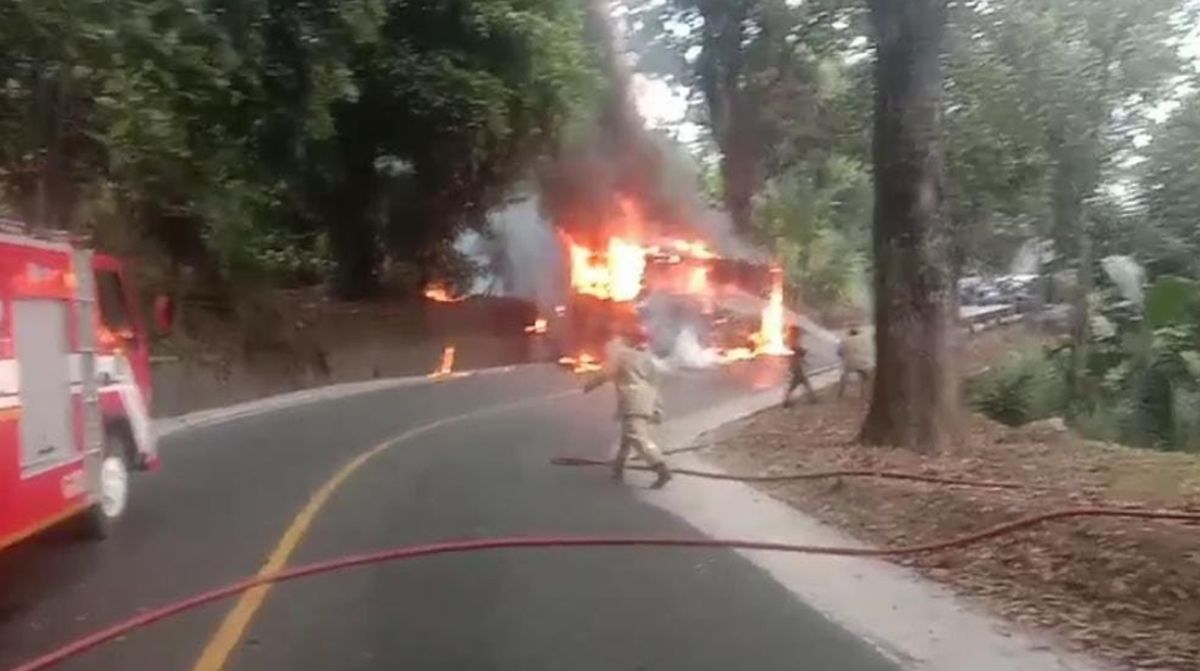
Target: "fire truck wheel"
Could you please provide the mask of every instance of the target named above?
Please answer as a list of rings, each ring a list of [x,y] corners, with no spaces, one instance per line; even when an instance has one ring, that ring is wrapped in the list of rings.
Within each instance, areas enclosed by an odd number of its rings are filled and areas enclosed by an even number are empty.
[[[100,468],[98,500],[86,512],[83,519],[83,534],[89,538],[105,538],[112,526],[124,511],[127,504],[129,491],[128,440],[120,431],[109,431],[106,436],[106,452]]]

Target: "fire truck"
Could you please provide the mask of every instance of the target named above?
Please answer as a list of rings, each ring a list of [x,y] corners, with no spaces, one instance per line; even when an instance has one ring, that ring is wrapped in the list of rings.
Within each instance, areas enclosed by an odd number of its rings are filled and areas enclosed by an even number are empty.
[[[0,550],[62,521],[73,520],[87,535],[102,536],[127,507],[130,471],[155,468],[158,459],[148,411],[151,394],[149,343],[132,286],[119,260],[84,248],[62,233],[33,232],[19,222],[0,220]]]

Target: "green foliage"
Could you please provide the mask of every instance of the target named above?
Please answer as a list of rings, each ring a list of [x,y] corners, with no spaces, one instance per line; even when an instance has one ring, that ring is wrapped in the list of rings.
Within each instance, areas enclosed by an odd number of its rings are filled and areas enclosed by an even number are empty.
[[[1046,185],[1050,162],[1044,147],[1044,130],[1035,122],[1040,116],[1036,99],[1030,96],[1023,68],[1029,28],[1012,24],[1009,16],[997,17],[996,12],[1017,11],[1010,7],[989,12],[972,3],[956,3],[951,14],[947,51],[945,103],[945,145],[947,168],[947,209],[958,230],[961,262],[973,272],[1005,272],[1018,247],[1038,231],[1038,222],[1046,218]]]
[[[971,384],[975,407],[997,420],[1016,425],[1052,413],[1064,413],[1085,437],[1161,449],[1200,449],[1200,321],[1200,303],[1194,282],[1169,276],[1157,279],[1148,290],[1145,312],[1132,309],[1112,296],[1098,303],[1094,318],[1105,325],[1091,329],[1092,338],[1085,348],[1083,394],[1068,393],[1067,381],[1073,358],[1071,344],[1051,355],[1025,355],[1008,361]]]
[[[549,148],[594,81],[577,6],[569,0],[473,0],[449,4],[430,0],[301,0],[287,3],[172,0],[71,0],[60,3],[0,0],[0,192],[10,208],[36,224],[78,229],[93,228],[91,200],[104,193],[116,203],[116,213],[181,263],[196,266],[208,280],[220,284],[248,274],[304,282],[323,277],[334,260],[344,295],[370,292],[385,251],[423,267],[442,257],[435,251],[464,226],[472,225],[524,173],[531,158]]]
[[[796,287],[805,303],[810,306],[824,308],[848,302],[865,274],[865,259],[860,250],[865,248],[871,203],[871,184],[865,167],[856,160],[836,155],[816,167],[805,164],[770,181],[756,201],[753,224],[757,234],[772,244],[792,286]]]
[[[636,35],[648,54],[641,68],[692,86],[701,105],[698,116],[706,123],[721,154],[721,182],[723,202],[740,231],[749,231],[752,220],[752,200],[771,178],[781,175],[824,141],[817,119],[832,87],[824,79],[838,71],[827,58],[855,34],[849,24],[860,13],[859,8],[825,0],[795,3],[778,0],[675,0],[671,2],[627,1]],[[695,30],[679,31],[672,26],[689,25]]]
[[[1017,426],[1040,419],[1062,415],[1066,409],[1068,397],[1062,370],[1054,356],[1040,350],[1032,350],[1015,353],[999,364],[971,382],[970,389],[972,404],[977,410],[998,421],[1010,426]]]
[[[972,400],[977,409],[1005,424],[1016,425],[1055,414],[1065,414],[1083,435],[1095,439],[1163,449],[1200,449],[1200,321],[1200,303],[1194,282],[1172,277],[1156,279],[1147,293],[1145,314],[1128,314],[1128,306],[1110,299],[1101,305],[1096,317],[1108,325],[1103,329],[1092,329],[1093,339],[1087,346],[1084,367],[1087,382],[1084,395],[1070,394],[1066,382],[1072,359],[1070,346],[1053,354],[1030,352],[1013,357],[971,383]]]
[[[1101,187],[1119,178],[1135,136],[1154,129],[1146,116],[1153,105],[1174,93],[1174,78],[1183,70],[1176,46],[1192,24],[1190,4],[1182,0],[1153,0],[1135,3],[1070,0],[1015,0],[1003,3],[977,2],[952,3],[949,57],[947,61],[946,114],[949,211],[960,229],[965,264],[977,264],[986,270],[1002,270],[1019,243],[1033,236],[1052,238],[1063,262],[1073,262],[1093,236],[1131,237],[1126,213],[1111,217],[1116,210]],[[1109,253],[1131,253],[1129,247],[1119,247]]]
[[[1153,328],[1159,329],[1173,326],[1182,327],[1200,324],[1200,283],[1193,280],[1170,276],[1161,276],[1152,286],[1146,300],[1146,319]]]
[[[1200,93],[1194,93],[1185,99],[1176,111],[1155,133],[1147,152],[1147,160],[1141,168],[1141,181],[1147,219],[1140,228],[1138,246],[1151,274],[1172,273],[1200,279],[1200,156]]]
[[[1090,378],[1098,381],[1088,396],[1078,400],[1088,409],[1112,415],[1116,438],[1130,444],[1176,449],[1198,448],[1196,427],[1200,419],[1200,407],[1193,403],[1200,388],[1200,303],[1195,282],[1166,275],[1157,279],[1149,289],[1144,313],[1130,319],[1113,316],[1118,331],[1114,337],[1095,340],[1088,349],[1087,370]]]

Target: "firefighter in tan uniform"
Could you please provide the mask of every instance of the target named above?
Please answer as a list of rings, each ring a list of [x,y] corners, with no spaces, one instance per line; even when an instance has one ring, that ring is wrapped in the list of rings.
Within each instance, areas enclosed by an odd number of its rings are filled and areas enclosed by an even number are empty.
[[[631,450],[635,451],[658,475],[651,488],[662,488],[673,477],[658,448],[650,437],[650,425],[661,423],[662,418],[661,399],[658,386],[660,374],[659,365],[646,347],[646,337],[639,325],[627,326],[610,347],[604,371],[598,374],[585,385],[584,392],[590,392],[611,381],[616,386],[617,414],[621,429],[619,448],[613,466],[613,478],[623,480],[625,464]]]

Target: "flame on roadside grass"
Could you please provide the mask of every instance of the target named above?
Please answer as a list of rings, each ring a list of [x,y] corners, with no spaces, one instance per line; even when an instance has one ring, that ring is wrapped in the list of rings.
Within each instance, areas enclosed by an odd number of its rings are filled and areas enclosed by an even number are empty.
[[[576,374],[583,374],[601,371],[603,367],[595,357],[587,353],[580,353],[577,357],[565,356],[559,359],[559,364],[565,366],[570,367],[572,372]]]
[[[546,319],[538,317],[532,324],[524,326],[524,332],[533,335],[543,335],[547,333],[548,329],[548,323]]]
[[[437,302],[446,303],[461,302],[466,297],[458,297],[453,295],[445,285],[438,283],[433,283],[424,288],[424,294],[427,299]]]
[[[451,346],[446,346],[443,350],[439,366],[435,371],[431,373],[428,377],[433,378],[439,378],[448,376],[452,374],[456,353],[455,347]]]

